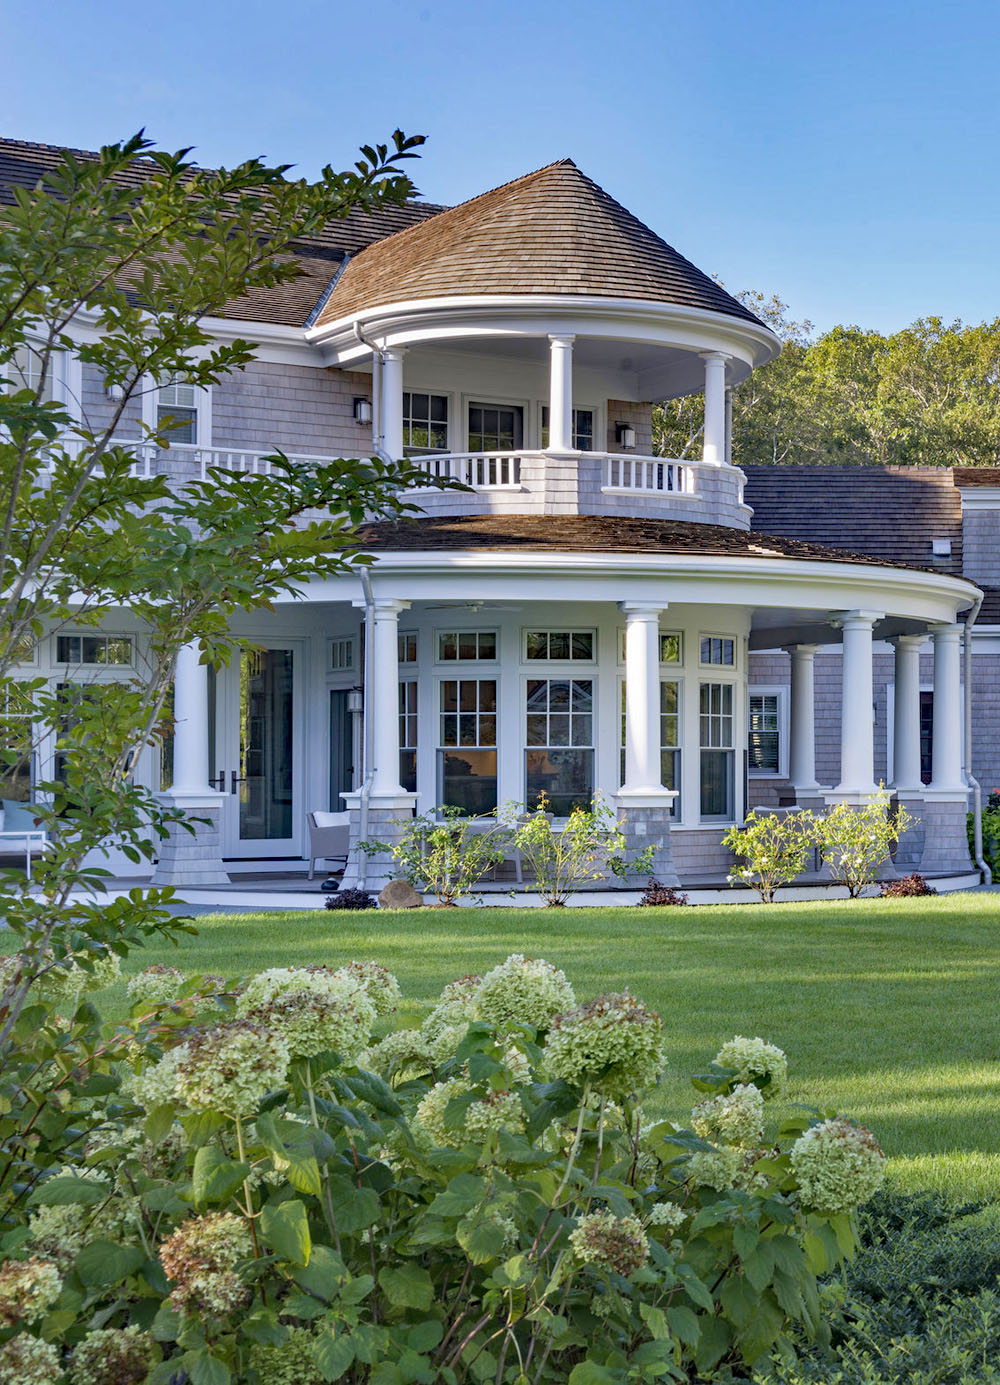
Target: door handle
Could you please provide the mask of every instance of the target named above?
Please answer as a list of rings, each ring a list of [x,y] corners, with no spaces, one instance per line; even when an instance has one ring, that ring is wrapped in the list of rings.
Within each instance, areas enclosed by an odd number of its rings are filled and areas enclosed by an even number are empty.
[[[244,776],[239,776],[235,770],[231,770],[230,773],[230,793],[236,796],[238,784],[244,782]]]

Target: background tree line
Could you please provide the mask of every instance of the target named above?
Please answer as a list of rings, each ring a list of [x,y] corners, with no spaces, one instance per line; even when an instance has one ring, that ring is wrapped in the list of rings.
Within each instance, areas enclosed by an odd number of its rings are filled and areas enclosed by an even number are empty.
[[[890,335],[854,326],[837,326],[817,336],[810,321],[791,321],[786,304],[777,296],[747,291],[736,296],[776,333],[784,344],[780,356],[734,389],[732,462],[738,464],[1000,466],[1000,318],[974,325],[927,316]],[[699,454],[701,443],[703,399],[698,394],[654,408],[654,452],[678,458]]]

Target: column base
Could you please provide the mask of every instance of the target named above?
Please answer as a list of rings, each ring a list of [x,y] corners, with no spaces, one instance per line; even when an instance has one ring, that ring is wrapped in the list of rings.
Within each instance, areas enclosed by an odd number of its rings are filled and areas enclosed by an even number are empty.
[[[918,789],[906,788],[894,789],[894,795],[899,806],[907,811],[914,820],[910,827],[900,837],[893,859],[898,872],[902,874],[910,874],[920,869],[926,838],[926,827],[923,810],[924,803],[922,791]]]
[[[626,840],[625,859],[631,863],[650,845],[654,846],[653,861],[648,871],[629,872],[625,880],[633,886],[645,885],[650,876],[667,887],[677,887],[681,883],[673,863],[670,838],[672,805],[677,796],[676,792],[667,790],[633,790],[623,789],[615,796],[618,809],[625,819],[623,831]]]
[[[923,874],[968,872],[976,869],[972,861],[969,847],[967,822],[968,806],[968,793],[965,789],[949,791],[929,787],[925,792],[919,810],[923,828],[923,846],[918,869]]]
[[[340,795],[349,814],[349,853],[340,889],[364,889],[378,893],[387,882],[400,877],[389,850],[370,856],[360,849],[361,831],[361,791],[356,791]],[[407,828],[408,821],[413,818],[417,795],[405,791],[398,794],[369,796],[366,838],[369,843],[377,842],[387,847],[400,840]]]
[[[832,789],[822,791],[822,797],[828,807],[842,802],[853,807],[860,807],[868,805],[878,794],[879,788],[874,783],[870,786],[855,787],[839,785]]]
[[[231,880],[223,865],[221,824],[222,802],[224,795],[212,790],[201,792],[166,792],[158,796],[165,805],[181,809],[192,819],[202,819],[192,823],[193,833],[179,823],[171,826],[167,837],[159,843],[158,861],[153,874],[153,885],[170,885],[174,887],[228,885]]]

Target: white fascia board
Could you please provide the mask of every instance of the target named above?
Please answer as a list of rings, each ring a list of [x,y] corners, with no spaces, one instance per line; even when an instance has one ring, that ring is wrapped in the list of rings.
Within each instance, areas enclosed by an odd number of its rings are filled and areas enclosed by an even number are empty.
[[[205,317],[200,321],[203,329],[221,342],[230,342],[238,338],[251,342],[256,359],[277,363],[298,364],[321,368],[329,364],[307,340],[304,330],[298,327],[236,319]]]
[[[310,343],[322,347],[329,363],[343,364],[370,355],[353,333],[356,322],[381,345],[396,346],[471,336],[538,336],[550,333],[577,334],[728,353],[747,366],[760,366],[778,355],[781,343],[769,329],[723,313],[654,301],[565,294],[454,296],[407,300],[364,309],[340,319],[310,329],[304,334]]]
[[[467,596],[488,599],[595,601],[658,600],[671,603],[834,611],[871,607],[895,616],[930,622],[954,622],[957,611],[971,604],[978,589],[962,579],[915,571],[790,559],[767,560],[704,555],[691,558],[652,554],[560,553],[554,554],[456,550],[447,552],[394,552],[377,554],[370,570],[374,589],[401,594],[412,600],[456,599],[456,580]],[[355,592],[358,580],[347,575],[312,584],[295,598],[316,601],[343,601]]]
[[[963,511],[980,509],[989,510],[1000,509],[1000,487],[974,486],[976,487],[957,487],[960,493]]]

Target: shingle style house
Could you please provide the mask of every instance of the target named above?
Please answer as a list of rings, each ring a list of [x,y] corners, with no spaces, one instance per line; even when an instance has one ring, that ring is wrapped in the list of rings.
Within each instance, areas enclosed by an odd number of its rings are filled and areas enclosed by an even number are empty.
[[[301,599],[233,627],[254,646],[212,678],[189,650],[179,659],[173,781],[160,787],[211,825],[167,845],[158,868],[161,879],[191,886],[219,882],[241,863],[303,862],[308,812],[347,810],[353,838],[390,840],[408,815],[449,803],[472,814],[546,797],[558,817],[600,792],[625,812],[632,844],[654,843],[658,878],[683,883],[723,878],[730,862],[719,838],[753,806],[866,801],[883,779],[921,820],[901,845],[897,865],[960,879],[971,871],[964,828],[969,794],[963,734],[962,632],[985,590],[987,619],[1000,621],[1000,476],[951,471],[732,466],[729,389],[778,354],[779,342],[751,313],[564,158],[452,209],[416,203],[381,216],[353,216],[298,249],[304,274],[292,284],[232,303],[216,326],[260,343],[255,362],[207,392],[177,385],[147,394],[148,421],[161,406],[186,422],[166,454],[143,445],[133,417],[137,462],[183,480],[210,465],[251,469],[274,447],[305,458],[377,453],[419,458],[429,477],[455,476],[467,489],[414,491],[421,517],[367,528],[366,543],[376,558],[367,588],[356,575],[315,583]],[[972,679],[978,720],[971,766],[990,786],[999,779],[995,630],[980,624]],[[704,390],[703,453],[682,460],[652,456],[651,404]],[[59,151],[0,140],[0,188],[33,185]],[[69,408],[96,423],[108,407],[100,380],[70,358],[56,387]],[[127,611],[107,628],[101,676],[130,675],[143,632]],[[56,679],[100,656],[72,632],[43,641],[36,664]],[[151,748],[139,773],[160,785],[161,765]],[[371,868],[352,850],[347,880]]]

